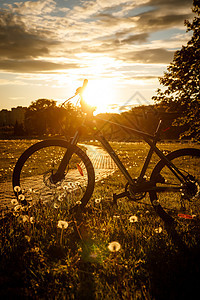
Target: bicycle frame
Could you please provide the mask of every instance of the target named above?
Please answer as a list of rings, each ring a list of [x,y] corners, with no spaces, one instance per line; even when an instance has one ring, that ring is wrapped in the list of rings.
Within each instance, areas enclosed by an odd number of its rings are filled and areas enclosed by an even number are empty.
[[[143,179],[145,175],[150,162],[152,156],[154,152],[160,157],[160,159],[165,161],[167,166],[176,177],[182,182],[183,182],[186,177],[182,173],[158,148],[156,144],[159,139],[159,136],[161,128],[162,121],[161,119],[159,123],[156,131],[154,135],[151,135],[147,133],[131,127],[132,128],[116,123],[110,122],[116,124],[122,128],[129,133],[131,132],[143,138],[144,141],[149,144],[150,148],[139,176],[137,179],[137,183],[131,176],[126,168],[119,158],[117,154],[103,135],[100,130],[93,127],[94,122],[93,121],[95,117],[87,114],[80,128],[76,132],[71,140],[71,145],[76,145],[81,135],[81,127],[85,127],[85,126],[89,127],[92,132],[94,137],[101,143],[103,147],[111,157],[117,166],[128,182],[135,190],[137,192],[143,191],[144,192],[148,192],[153,189],[155,189],[154,182],[148,181],[144,181]],[[62,169],[65,168],[71,156],[67,152],[63,158],[65,162]],[[159,188],[161,192],[166,188]],[[93,117],[93,120],[90,118]]]

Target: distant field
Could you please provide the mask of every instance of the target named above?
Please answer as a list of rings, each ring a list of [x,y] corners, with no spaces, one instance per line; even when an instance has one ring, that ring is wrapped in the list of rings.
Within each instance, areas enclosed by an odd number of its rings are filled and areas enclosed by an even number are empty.
[[[40,140],[0,140],[0,182],[4,182],[6,180],[10,180],[12,175],[13,170],[16,162],[20,155],[29,147]],[[148,145],[142,142],[128,143],[119,143],[115,142],[111,144],[127,167],[129,168],[130,173],[134,173],[136,177],[138,173],[145,156],[147,154],[149,147]],[[161,150],[168,151],[172,151],[176,149],[187,147],[195,147],[200,148],[200,145],[192,143],[191,144],[169,143],[163,143],[159,144]],[[157,160],[158,160],[155,154],[153,160],[150,166],[150,171]],[[92,144],[97,144],[96,142]]]

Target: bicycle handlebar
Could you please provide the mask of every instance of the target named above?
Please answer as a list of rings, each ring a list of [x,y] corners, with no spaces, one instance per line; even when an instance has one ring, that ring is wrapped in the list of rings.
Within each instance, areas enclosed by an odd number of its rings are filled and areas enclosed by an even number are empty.
[[[85,89],[88,83],[88,79],[84,79],[82,87],[77,88],[76,91],[75,95],[79,95],[77,94],[81,95]]]

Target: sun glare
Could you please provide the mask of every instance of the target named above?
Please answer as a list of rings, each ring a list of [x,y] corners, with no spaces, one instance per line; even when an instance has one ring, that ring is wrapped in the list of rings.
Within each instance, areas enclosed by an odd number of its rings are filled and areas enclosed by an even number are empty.
[[[86,102],[90,105],[96,107],[95,115],[96,114],[106,112],[108,111],[108,105],[112,103],[113,103],[115,96],[114,90],[114,86],[110,81],[102,80],[95,81],[89,80],[88,83],[87,87],[83,93],[83,97]]]

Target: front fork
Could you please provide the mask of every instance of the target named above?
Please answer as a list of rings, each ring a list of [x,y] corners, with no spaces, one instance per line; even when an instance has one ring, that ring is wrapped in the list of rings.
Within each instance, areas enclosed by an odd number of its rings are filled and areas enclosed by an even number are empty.
[[[80,135],[80,131],[78,129],[73,137],[70,142],[70,146],[66,151],[55,174],[51,174],[50,179],[53,184],[55,184],[60,181],[65,177],[65,170],[66,170],[70,160],[74,152],[74,145],[76,145],[79,139]]]

